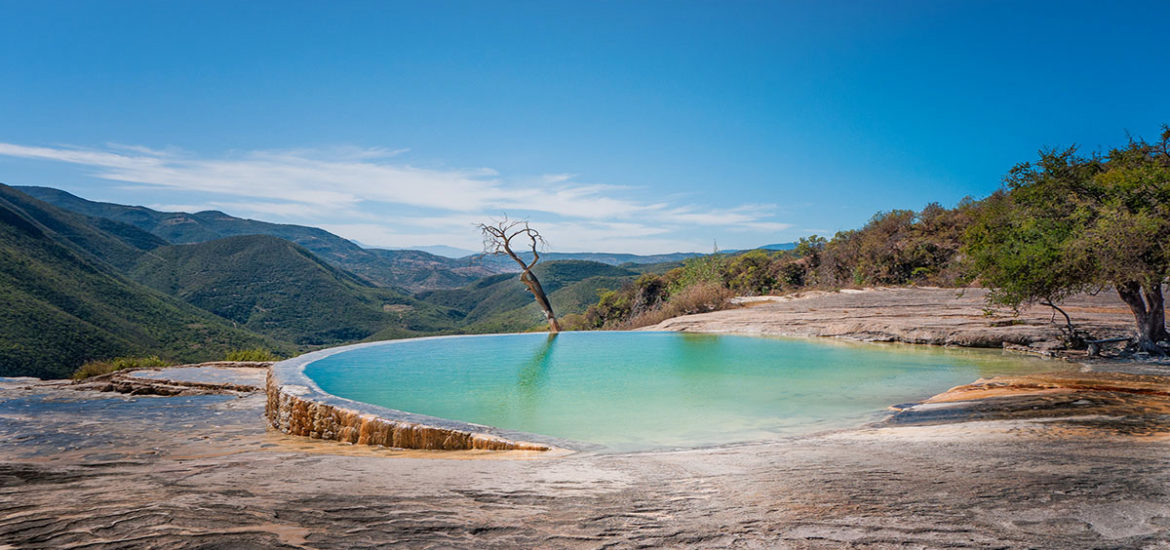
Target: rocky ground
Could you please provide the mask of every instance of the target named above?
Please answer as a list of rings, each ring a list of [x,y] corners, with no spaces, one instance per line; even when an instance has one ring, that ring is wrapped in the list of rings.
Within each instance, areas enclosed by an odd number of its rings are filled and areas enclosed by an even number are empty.
[[[791,439],[711,449],[625,454],[576,454],[546,459],[537,454],[446,453],[362,448],[289,437],[264,429],[262,395],[231,388],[230,394],[154,396],[24,380],[5,380],[0,390],[0,548],[519,548],[739,547],[752,548],[1170,548],[1170,381],[1159,364],[1098,362],[1073,373],[978,382],[896,412],[880,425]],[[255,383],[256,369],[228,370],[221,365],[173,375],[165,371],[135,377],[202,383],[211,378],[236,387]],[[781,327],[776,320],[761,317],[760,326]],[[1111,374],[1117,365],[1135,374]]]
[[[647,330],[664,330],[815,337],[834,337],[871,341],[1000,348],[1007,344],[1029,347],[1039,351],[1053,349],[1062,339],[1060,328],[1064,320],[1050,308],[1041,306],[1025,308],[1018,312],[987,306],[985,289],[880,288],[834,292],[814,291],[787,296],[748,298],[739,300],[745,307],[669,319]],[[1064,306],[1077,328],[1099,339],[1132,335],[1133,318],[1124,303],[1113,292],[1103,292],[1095,296],[1083,295],[1064,301]]]

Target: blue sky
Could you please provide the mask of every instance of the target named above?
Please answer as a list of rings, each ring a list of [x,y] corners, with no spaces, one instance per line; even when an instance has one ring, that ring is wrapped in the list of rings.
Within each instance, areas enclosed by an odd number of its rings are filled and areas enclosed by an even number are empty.
[[[1166,55],[1170,2],[934,2],[304,2],[2,2],[0,14],[0,183],[54,186],[91,199],[179,210],[219,209],[243,217],[320,226],[365,244],[392,247],[441,244],[477,249],[476,222],[507,215],[531,219],[556,251],[669,252],[749,247],[862,226],[875,211],[986,196],[1014,163],[1032,159],[1039,148],[1078,144],[1089,150],[1122,144],[1128,134],[1153,138],[1170,118],[1170,63]]]

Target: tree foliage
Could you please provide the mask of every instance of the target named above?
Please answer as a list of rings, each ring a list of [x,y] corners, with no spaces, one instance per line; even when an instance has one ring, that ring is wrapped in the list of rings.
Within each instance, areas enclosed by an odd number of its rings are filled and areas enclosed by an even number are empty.
[[[1064,314],[1058,303],[1073,294],[1113,287],[1133,312],[1141,348],[1157,352],[1157,342],[1170,339],[1165,329],[1162,287],[1170,275],[1170,127],[1156,143],[1134,140],[1105,154],[1079,155],[1076,148],[1042,151],[1039,160],[1015,166],[1004,178],[1004,188],[980,202],[967,198],[951,209],[932,202],[920,211],[896,210],[878,213],[861,229],[840,231],[829,240],[815,235],[801,239],[792,250],[776,252],[756,250],[736,255],[714,254],[689,260],[682,267],[605,294],[585,316],[588,325],[599,327],[626,326],[649,309],[662,309],[686,289],[710,284],[740,295],[754,295],[793,291],[811,287],[836,288],[856,286],[922,284],[957,287],[973,280],[991,289],[991,302],[1011,306],[1045,304]],[[1080,338],[1066,313],[1065,329],[1074,344]]]
[[[996,302],[1014,306],[1029,303],[1055,305],[1070,294],[1112,286],[1129,306],[1135,317],[1139,346],[1148,351],[1159,351],[1156,342],[1166,339],[1162,287],[1170,273],[1170,128],[1165,128],[1160,141],[1131,140],[1126,147],[1114,149],[1105,155],[1080,156],[1076,148],[1042,151],[1038,161],[1016,165],[1005,178],[1005,188],[987,199],[976,222],[968,229],[966,250],[972,269],[982,283],[994,289],[991,296]]]
[[[839,232],[831,239],[813,235],[800,239],[790,251],[753,250],[735,254],[714,254],[687,259],[682,266],[660,274],[648,274],[622,288],[602,293],[598,302],[582,317],[582,328],[628,328],[664,319],[667,312],[692,313],[725,307],[731,295],[763,295],[812,288],[834,288],[855,286],[920,284],[953,285],[962,282],[959,251],[963,234],[982,204],[965,198],[953,209],[931,203],[920,212],[901,210],[877,213],[862,229]]]

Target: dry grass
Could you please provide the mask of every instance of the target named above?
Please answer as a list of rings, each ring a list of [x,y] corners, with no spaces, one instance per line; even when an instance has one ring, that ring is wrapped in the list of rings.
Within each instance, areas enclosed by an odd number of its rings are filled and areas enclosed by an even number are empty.
[[[81,380],[91,377],[131,368],[149,368],[169,366],[173,363],[160,359],[157,355],[148,357],[124,357],[107,360],[90,361],[85,363],[74,372],[72,376],[74,380]]]
[[[697,283],[684,288],[672,295],[666,303],[656,308],[634,316],[619,328],[624,329],[631,329],[658,324],[667,319],[679,316],[725,309],[731,305],[730,299],[734,296],[734,292],[717,283]]]

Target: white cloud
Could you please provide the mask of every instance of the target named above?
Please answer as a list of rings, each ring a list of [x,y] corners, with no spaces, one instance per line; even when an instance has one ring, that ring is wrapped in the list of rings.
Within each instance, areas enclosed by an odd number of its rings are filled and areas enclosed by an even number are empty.
[[[679,196],[652,201],[635,199],[630,187],[580,182],[575,174],[551,173],[532,178],[509,178],[489,168],[458,169],[417,167],[400,159],[409,149],[339,147],[328,149],[234,152],[210,158],[171,148],[161,150],[134,145],[108,144],[104,150],[64,146],[44,147],[0,143],[0,156],[67,163],[85,168],[91,176],[131,187],[166,192],[162,199],[171,204],[163,210],[223,210],[239,215],[318,225],[346,237],[381,246],[408,246],[422,242],[437,242],[469,248],[479,248],[474,224],[512,212],[541,223],[542,231],[561,249],[668,251],[703,248],[705,243],[693,243],[676,235],[698,227],[711,234],[720,231],[779,232],[792,226],[774,220],[775,205],[747,204],[724,209],[679,203]]]
[[[550,250],[562,252],[575,251],[625,251],[648,254],[692,250],[706,246],[706,242],[696,242],[669,237],[670,230],[662,227],[629,222],[561,221],[550,219],[533,219],[532,223],[546,239]],[[433,242],[475,250],[481,247],[480,234],[476,226],[478,221],[490,221],[490,217],[469,218],[453,217],[438,220],[434,223],[427,223],[415,218],[398,219],[393,226],[374,223],[342,223],[322,224],[322,228],[343,237],[377,247],[393,248],[414,246],[420,243]]]

